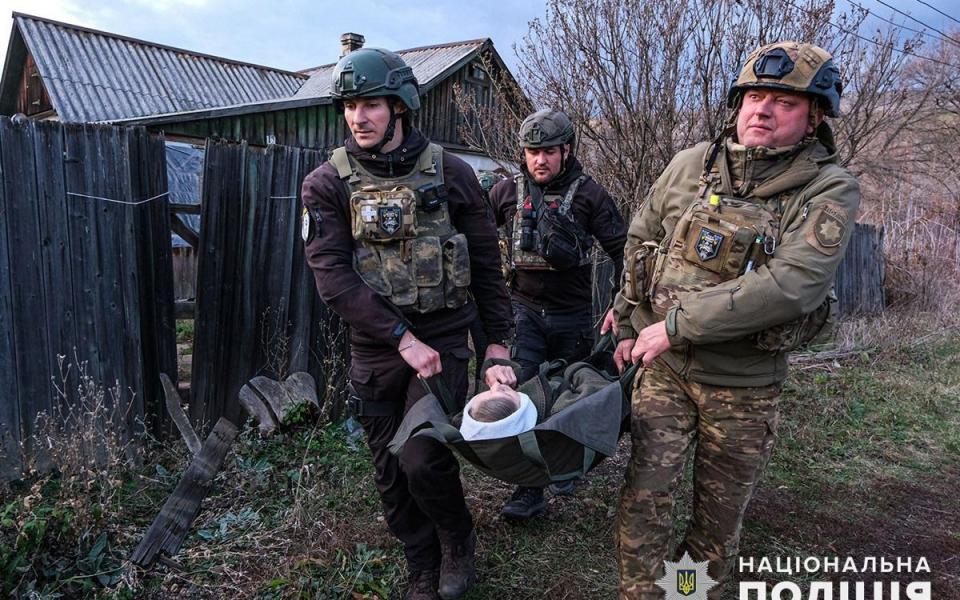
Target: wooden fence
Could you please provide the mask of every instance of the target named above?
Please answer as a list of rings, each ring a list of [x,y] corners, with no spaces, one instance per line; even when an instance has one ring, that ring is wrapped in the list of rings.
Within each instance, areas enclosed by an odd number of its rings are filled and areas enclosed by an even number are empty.
[[[191,300],[196,298],[196,286],[198,266],[197,252],[190,246],[180,246],[172,248],[173,274],[173,292],[176,300]]]
[[[20,469],[20,442],[30,443],[38,413],[70,409],[81,363],[93,380],[107,387],[119,386],[122,405],[115,407],[128,434],[136,431],[144,420],[156,432],[166,427],[158,372],[176,373],[169,219],[166,204],[166,182],[163,141],[139,129],[37,122],[15,123],[0,117],[0,365],[0,479],[16,476]],[[59,355],[74,363],[65,398],[52,385],[60,380]]]
[[[837,274],[835,288],[838,299],[838,313],[844,316],[877,314],[883,311],[885,306],[884,284],[885,280],[885,265],[883,248],[884,230],[882,226],[858,223],[852,235],[844,257]]]
[[[195,423],[211,425],[222,415],[238,423],[242,410],[238,401],[239,388],[256,374],[279,378],[296,371],[308,371],[315,377],[322,399],[327,385],[326,373],[335,372],[330,385],[341,386],[345,377],[345,332],[318,297],[312,273],[305,263],[300,232],[300,186],[304,176],[320,164],[325,156],[319,151],[279,146],[259,148],[241,144],[209,141],[205,151],[194,350],[191,386],[191,418]]]

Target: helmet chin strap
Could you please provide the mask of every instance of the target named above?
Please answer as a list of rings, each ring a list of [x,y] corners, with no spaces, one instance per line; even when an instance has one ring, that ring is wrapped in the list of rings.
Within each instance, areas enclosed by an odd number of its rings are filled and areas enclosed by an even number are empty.
[[[382,148],[392,140],[395,134],[396,128],[397,116],[392,101],[389,105],[390,117],[383,137],[376,145],[369,150],[370,154],[377,154],[381,152]]]

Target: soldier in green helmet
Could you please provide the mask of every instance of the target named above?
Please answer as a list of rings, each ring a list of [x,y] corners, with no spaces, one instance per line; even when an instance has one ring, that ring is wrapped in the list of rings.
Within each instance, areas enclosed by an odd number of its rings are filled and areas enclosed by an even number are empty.
[[[720,583],[708,591],[709,598],[719,599],[735,562],[745,510],[770,456],[779,420],[778,400],[787,369],[787,352],[811,340],[827,316],[833,280],[856,220],[861,195],[856,178],[837,164],[835,141],[824,117],[839,115],[841,82],[830,53],[810,43],[785,42],[763,46],[752,53],[729,91],[729,124],[717,139],[678,153],[651,189],[629,227],[622,286],[615,300],[615,315],[603,327],[615,327],[619,341],[615,357],[619,365],[641,361],[646,368],[637,376],[632,396],[632,452],[618,514],[617,531],[621,598],[654,600],[678,585],[664,577],[664,560],[673,560],[688,552],[693,561],[708,561],[709,576]],[[675,557],[668,556],[674,530],[673,505],[685,463],[694,454],[693,517]]]
[[[573,123],[564,112],[543,108],[525,118],[518,131],[518,144],[522,153],[521,172],[513,178],[499,182],[490,192],[490,200],[497,225],[503,230],[516,329],[515,341],[512,350],[513,359],[520,367],[519,377],[522,382],[533,376],[544,361],[561,360],[573,363],[587,356],[593,346],[594,328],[593,309],[592,252],[595,238],[615,266],[614,281],[619,281],[626,231],[626,225],[614,201],[604,188],[587,174],[576,157],[576,141]],[[518,487],[500,511],[505,518],[516,520],[528,519],[547,510],[544,489],[536,487]],[[558,493],[571,493],[574,483],[567,482],[554,488]]]
[[[395,457],[387,449],[406,411],[427,392],[420,379],[443,383],[461,405],[465,401],[469,354],[467,327],[479,319],[486,335],[485,358],[509,358],[505,344],[511,333],[509,298],[500,272],[496,230],[490,222],[479,183],[468,165],[429,141],[413,125],[412,116],[420,106],[417,81],[410,67],[394,52],[365,47],[343,57],[334,68],[332,96],[351,133],[344,146],[333,151],[329,160],[306,177],[301,188],[304,207],[302,229],[306,258],[315,275],[316,286],[324,302],[349,325],[351,348],[351,408],[366,432],[387,524],[403,545],[409,568],[408,600],[454,599],[462,595],[475,581],[474,554],[476,538],[460,482],[458,461],[440,442],[418,435]]]

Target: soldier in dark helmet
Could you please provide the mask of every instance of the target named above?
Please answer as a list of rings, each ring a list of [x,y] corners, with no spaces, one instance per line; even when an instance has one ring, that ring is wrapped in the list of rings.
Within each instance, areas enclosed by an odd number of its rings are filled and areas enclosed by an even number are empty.
[[[489,195],[497,225],[505,229],[508,268],[516,328],[512,359],[522,367],[519,376],[521,382],[533,377],[542,362],[561,359],[571,363],[586,357],[592,348],[594,335],[591,251],[596,238],[615,266],[615,281],[619,281],[626,231],[626,226],[613,200],[603,187],[585,173],[576,156],[576,143],[573,124],[564,112],[546,109],[530,114],[520,125],[518,140],[522,154],[521,173],[494,186]],[[509,519],[526,519],[543,512],[546,507],[542,488],[519,487],[502,509],[502,515]],[[566,483],[564,492],[572,491],[572,483]]]
[[[332,96],[352,135],[327,161],[305,178],[302,188],[305,253],[322,299],[350,326],[352,405],[366,434],[387,524],[404,546],[409,569],[408,599],[459,598],[475,581],[474,556],[476,537],[460,483],[458,461],[437,441],[421,436],[411,439],[398,457],[386,449],[405,413],[426,391],[420,380],[439,376],[458,403],[465,400],[470,353],[467,342],[468,324],[480,319],[488,341],[482,358],[509,358],[505,343],[511,332],[509,299],[499,266],[498,236],[489,218],[476,177],[468,165],[430,142],[412,124],[412,115],[420,106],[417,82],[412,71],[396,53],[367,47],[344,56],[334,68]]]
[[[688,553],[694,562],[708,561],[708,573],[717,583],[707,595],[719,600],[734,568],[745,510],[772,452],[779,419],[778,400],[787,371],[787,353],[812,340],[828,316],[832,283],[855,223],[861,196],[856,178],[837,164],[835,141],[824,116],[838,117],[842,82],[829,52],[809,43],[785,42],[763,46],[752,53],[728,93],[729,121],[718,138],[678,153],[655,183],[630,225],[625,256],[624,282],[615,302],[615,324],[619,340],[615,358],[619,365],[641,361],[646,368],[636,378],[632,395],[632,454],[621,499],[617,525],[621,599],[657,599],[677,587],[676,577],[664,579],[664,560],[675,560]],[[689,455],[694,454],[693,516],[675,556],[668,555],[674,532],[673,503]]]

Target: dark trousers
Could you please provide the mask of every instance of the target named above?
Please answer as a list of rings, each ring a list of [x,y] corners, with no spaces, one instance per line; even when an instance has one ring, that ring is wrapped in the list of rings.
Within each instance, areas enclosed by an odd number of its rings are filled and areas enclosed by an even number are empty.
[[[465,502],[459,475],[459,463],[447,448],[435,440],[418,436],[408,441],[399,457],[392,455],[387,447],[401,423],[403,414],[427,393],[414,371],[404,361],[396,349],[380,346],[354,345],[351,350],[351,383],[361,401],[358,419],[366,433],[375,468],[375,483],[381,497],[386,522],[396,537],[403,543],[410,570],[434,569],[440,566],[440,544],[436,530],[442,530],[456,537],[468,535],[474,524]],[[462,405],[467,391],[469,351],[465,331],[454,336],[424,341],[440,353],[443,366],[442,376],[455,399]],[[383,406],[395,405],[394,415],[362,413],[383,413]],[[377,404],[377,409],[364,410],[362,402]]]
[[[583,359],[590,353],[593,343],[593,322],[590,306],[580,312],[569,314],[552,314],[541,310],[539,311],[519,302],[513,302],[516,330],[512,356],[513,360],[521,366],[520,382],[526,381],[536,374],[541,363],[550,360],[564,359],[568,364]]]

